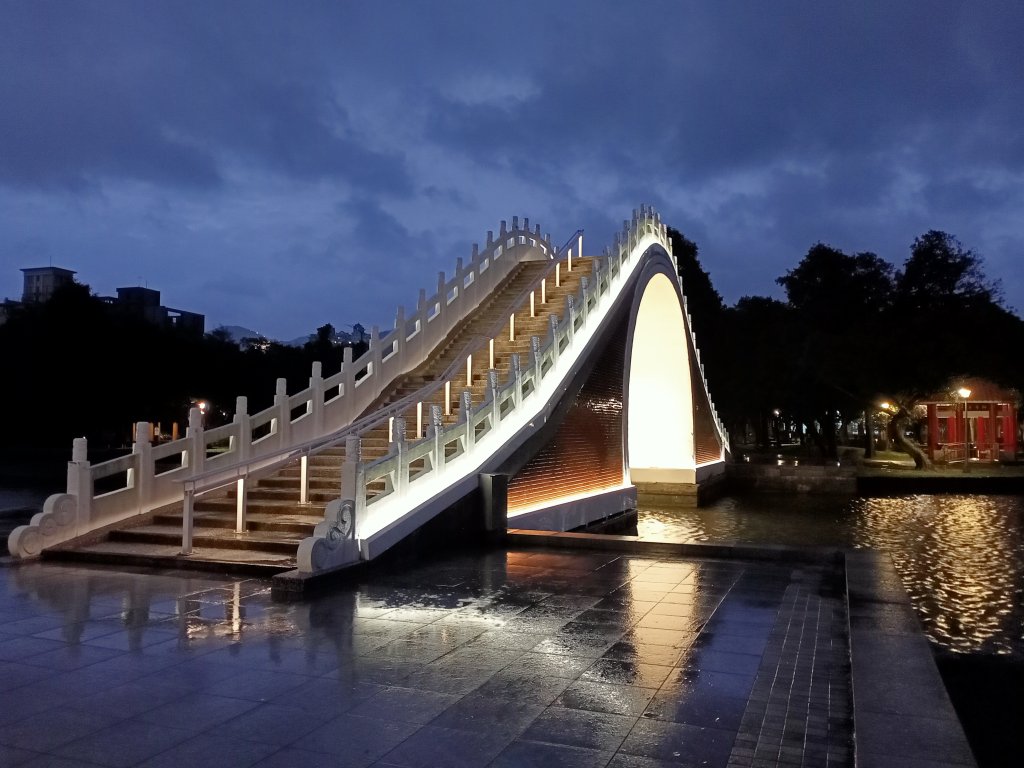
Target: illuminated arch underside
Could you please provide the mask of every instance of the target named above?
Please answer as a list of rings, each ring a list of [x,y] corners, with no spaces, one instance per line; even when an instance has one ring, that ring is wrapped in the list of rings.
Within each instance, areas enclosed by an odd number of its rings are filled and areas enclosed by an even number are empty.
[[[628,468],[633,482],[695,483],[694,407],[690,357],[686,341],[689,337],[675,284],[664,274],[658,272],[647,283],[637,311],[630,354],[627,399]]]

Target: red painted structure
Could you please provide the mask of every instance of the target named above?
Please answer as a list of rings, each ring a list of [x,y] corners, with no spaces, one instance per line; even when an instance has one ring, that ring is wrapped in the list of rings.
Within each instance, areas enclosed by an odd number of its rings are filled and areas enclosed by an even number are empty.
[[[1018,404],[1020,396],[1016,391],[1004,389],[984,379],[970,378],[951,386],[950,391],[937,393],[921,402],[927,408],[927,453],[934,462],[963,461],[965,457],[985,461],[1013,460],[1016,454],[1018,442]],[[971,391],[966,400],[957,393],[961,387]]]

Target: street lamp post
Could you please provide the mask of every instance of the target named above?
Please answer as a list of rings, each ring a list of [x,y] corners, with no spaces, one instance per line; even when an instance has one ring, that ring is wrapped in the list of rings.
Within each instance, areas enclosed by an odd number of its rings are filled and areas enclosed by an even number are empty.
[[[967,408],[967,401],[971,394],[971,390],[965,387],[961,387],[958,392],[963,401],[964,421],[964,432],[965,454],[963,471],[968,473],[969,459],[969,426]]]

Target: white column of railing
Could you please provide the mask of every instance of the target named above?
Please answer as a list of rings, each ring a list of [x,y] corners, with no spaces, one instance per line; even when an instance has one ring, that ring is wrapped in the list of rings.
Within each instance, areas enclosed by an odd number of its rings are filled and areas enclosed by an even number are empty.
[[[149,422],[137,422],[135,426],[135,438],[132,451],[134,455],[134,466],[128,470],[128,486],[133,488],[139,508],[143,508],[149,504],[153,477],[152,449],[150,432],[151,427]]]
[[[202,413],[199,408],[192,407],[189,412],[188,425],[186,436],[189,440],[189,446],[188,450],[190,475],[198,475],[204,471],[205,465],[206,452]]]
[[[287,393],[287,379],[278,377],[276,384],[274,403],[276,413],[272,429],[277,438],[272,442],[276,449],[281,450],[290,444],[291,420],[289,402],[289,397]]]

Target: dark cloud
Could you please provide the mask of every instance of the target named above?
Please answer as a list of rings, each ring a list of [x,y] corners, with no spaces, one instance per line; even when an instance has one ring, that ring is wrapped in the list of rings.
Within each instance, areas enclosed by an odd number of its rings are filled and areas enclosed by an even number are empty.
[[[4,3],[0,36],[0,235],[8,246],[12,286],[22,263],[49,257],[101,285],[122,283],[135,265],[182,305],[246,326],[254,315],[294,337],[325,322],[389,325],[396,304],[409,304],[503,217],[528,216],[559,242],[582,226],[594,251],[604,247],[638,203],[651,203],[700,246],[702,260],[725,299],[775,292],[774,282],[818,240],[902,263],[915,236],[933,227],[951,232],[984,255],[1013,305],[1024,306],[1024,286],[1010,276],[1024,240],[1024,65],[1019,52],[1024,6],[1016,2],[965,3],[954,0],[832,4],[596,0],[419,3],[127,2],[52,2]],[[244,276],[245,286],[231,293],[232,275]]]

